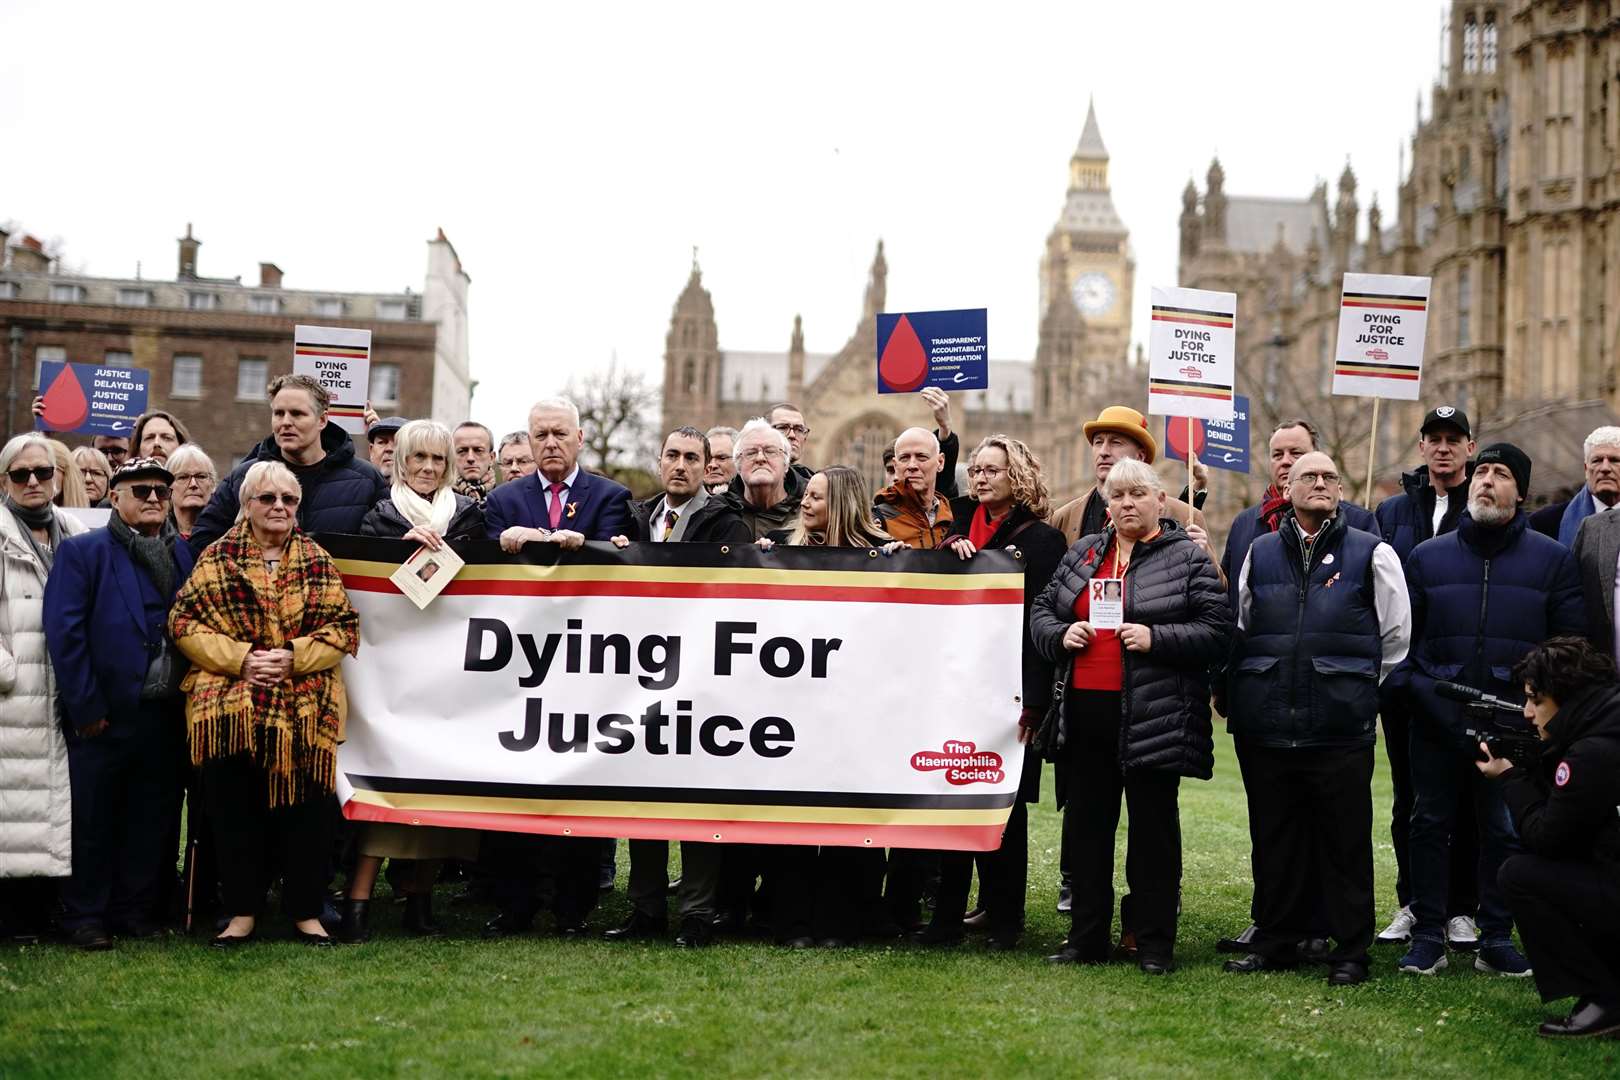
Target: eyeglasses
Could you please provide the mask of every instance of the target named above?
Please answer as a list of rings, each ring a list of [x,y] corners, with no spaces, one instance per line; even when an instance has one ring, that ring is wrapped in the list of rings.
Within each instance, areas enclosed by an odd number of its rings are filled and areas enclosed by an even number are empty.
[[[57,471],[54,465],[31,468],[16,468],[9,470],[7,474],[11,482],[20,485],[26,484],[31,477],[42,484],[53,479]]]
[[[99,478],[104,481],[108,478],[108,474],[98,469],[81,469],[82,474],[87,478],[92,477]]]
[[[296,508],[301,500],[301,495],[290,493],[266,493],[255,494],[254,499],[260,506],[267,508],[273,507],[278,501],[283,505],[289,508]]]
[[[741,460],[766,459],[784,457],[784,452],[778,447],[754,447],[738,452],[735,456]]]
[[[145,502],[155,496],[160,502],[169,500],[171,492],[169,486],[164,484],[151,484],[131,483],[128,489],[138,501]]]
[[[213,479],[211,475],[206,473],[188,473],[184,474],[174,474],[174,480],[176,485],[185,485],[193,483],[207,483]]]
[[[810,428],[801,424],[779,423],[771,425],[773,429],[785,435],[796,435],[802,437],[808,436],[810,432]]]
[[[1319,481],[1326,486],[1331,487],[1338,486],[1341,481],[1340,475],[1332,472],[1306,472],[1290,478],[1290,482],[1294,484],[1301,484],[1308,487],[1315,487]]]
[[[967,473],[969,478],[981,477],[993,481],[1000,476],[1005,474],[1008,470],[992,466],[975,467],[968,468]]]

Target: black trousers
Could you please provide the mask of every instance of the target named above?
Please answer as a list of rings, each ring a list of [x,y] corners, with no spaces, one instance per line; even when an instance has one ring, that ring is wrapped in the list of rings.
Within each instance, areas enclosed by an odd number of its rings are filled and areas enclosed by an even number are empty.
[[[678,917],[712,920],[717,910],[724,845],[711,842],[681,841],[681,878],[677,895]],[[628,842],[630,863],[627,894],[635,910],[658,920],[667,919],[669,841],[632,839]]]
[[[1399,904],[1404,907],[1412,903],[1411,877],[1409,872],[1411,820],[1415,798],[1411,770],[1410,733],[1411,717],[1403,702],[1390,702],[1381,711],[1380,718],[1384,733],[1384,745],[1390,765],[1393,792],[1390,829],[1397,865],[1396,891]],[[1478,849],[1476,820],[1472,800],[1462,799],[1459,803],[1450,845],[1450,886],[1447,910],[1447,918],[1463,915],[1473,917],[1479,905],[1477,878]]]
[[[941,872],[940,862],[941,852],[927,849],[890,849],[887,861],[887,873],[883,897],[889,918],[903,930],[910,930],[922,925],[922,911],[924,895],[939,879]]]
[[[860,937],[878,908],[885,867],[884,851],[877,849],[832,846],[774,845],[769,849],[772,862],[773,900],[772,923],[776,939],[781,943],[800,937],[851,941]]]
[[[1371,775],[1374,749],[1281,749],[1248,745],[1243,746],[1243,774],[1248,804],[1252,852],[1256,931],[1250,947],[1256,953],[1285,961],[1297,955],[1298,942],[1321,931],[1334,941],[1328,960],[1366,962],[1374,931]]]
[[[966,913],[973,871],[977,865],[980,881],[979,906],[986,911],[991,931],[997,934],[1017,934],[1023,930],[1028,877],[1027,804],[1020,800],[1013,804],[999,849],[992,852],[972,852],[950,851],[941,854],[941,879],[932,925],[942,930],[958,930]]]
[[[1118,692],[1071,690],[1064,705],[1068,736],[1062,766],[1067,772],[1067,796],[1063,823],[1069,839],[1073,880],[1070,945],[1089,958],[1104,958],[1110,950],[1114,905],[1114,858],[1122,795],[1129,812],[1126,869],[1131,914],[1122,927],[1135,933],[1140,956],[1167,961],[1173,958],[1182,867],[1178,801],[1179,775],[1146,769],[1122,773],[1119,756],[1121,698]]]
[[[1500,887],[1520,932],[1543,1002],[1571,996],[1593,998],[1612,1008],[1620,1006],[1620,929],[1615,918],[1620,909],[1620,866],[1559,860],[1538,855],[1521,854],[1507,858],[1499,874]]]
[[[602,856],[601,839],[501,832],[485,834],[485,843],[490,846],[489,859],[497,868],[495,890],[497,904],[506,915],[522,923],[531,920],[539,909],[538,891],[541,877],[549,870],[555,887],[551,909],[560,927],[583,924],[596,905]]]
[[[182,781],[179,760],[178,704],[143,703],[131,713],[110,719],[109,729],[95,738],[70,740],[68,750],[72,797],[72,876],[62,884],[63,927],[69,930],[95,924],[145,922],[157,917],[173,882],[178,840],[169,831],[169,818],[175,810]]]
[[[323,795],[289,806],[270,808],[266,774],[244,754],[204,764],[203,789],[216,846],[223,912],[227,916],[257,915],[263,905],[266,890],[279,873],[283,913],[295,921],[317,918],[323,910],[333,838],[333,795]]]

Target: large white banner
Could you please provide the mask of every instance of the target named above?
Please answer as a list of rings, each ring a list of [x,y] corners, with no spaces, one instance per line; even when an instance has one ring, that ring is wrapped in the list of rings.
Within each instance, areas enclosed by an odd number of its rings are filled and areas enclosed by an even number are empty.
[[[339,752],[339,796],[350,818],[574,835],[987,850],[995,848],[1016,793],[1023,755],[1018,741],[1022,568],[1015,555],[984,551],[965,563],[946,552],[905,552],[886,557],[861,552],[684,544],[636,545],[622,552],[603,544],[559,556],[538,544],[516,559],[485,543],[457,547],[468,563],[441,594],[421,611],[387,579],[415,545],[326,536],[360,616],[362,649],[343,668],[350,704],[346,741]]]

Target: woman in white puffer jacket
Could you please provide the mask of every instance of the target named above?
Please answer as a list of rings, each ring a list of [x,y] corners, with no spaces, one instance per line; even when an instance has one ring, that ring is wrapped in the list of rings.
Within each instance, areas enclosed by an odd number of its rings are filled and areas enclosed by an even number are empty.
[[[26,434],[13,437],[0,451],[0,476],[7,494],[0,512],[0,889],[17,898],[17,883],[3,879],[64,878],[71,874],[71,795],[67,750],[54,705],[56,689],[43,630],[43,594],[50,566],[62,538],[87,531],[85,524],[54,507],[55,477],[51,447],[41,435]]]

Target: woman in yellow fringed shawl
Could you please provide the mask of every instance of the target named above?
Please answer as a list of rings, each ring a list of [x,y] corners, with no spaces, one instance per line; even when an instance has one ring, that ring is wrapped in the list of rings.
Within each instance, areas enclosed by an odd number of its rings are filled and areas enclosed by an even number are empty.
[[[358,621],[331,557],[296,527],[301,484],[283,463],[265,460],[249,468],[240,488],[241,511],[236,525],[203,553],[177,597],[169,619],[170,634],[194,666],[183,682],[192,762],[201,767],[204,799],[216,843],[224,908],[231,922],[212,943],[224,949],[249,940],[272,873],[280,870],[283,910],[295,922],[300,940],[313,945],[333,944],[318,920],[333,837],[336,748],[342,738],[347,701],[338,663],[359,649]]]

